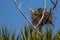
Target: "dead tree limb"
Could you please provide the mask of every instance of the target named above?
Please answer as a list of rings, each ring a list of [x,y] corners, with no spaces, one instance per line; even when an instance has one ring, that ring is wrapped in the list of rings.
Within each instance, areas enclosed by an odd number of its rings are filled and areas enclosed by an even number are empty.
[[[36,26],[38,27],[39,23],[40,25],[42,21],[43,20],[45,11],[46,7],[46,0],[44,0],[44,8],[43,13],[41,18]]]
[[[54,5],[50,10],[50,11],[54,11],[55,7],[56,8],[58,1],[58,0],[55,1],[57,2],[53,2],[53,0],[50,0],[53,5]]]
[[[44,0],[44,8],[42,16],[40,20],[37,25],[35,26],[31,23],[31,22],[23,12],[21,9],[21,7],[20,9],[16,1],[16,0],[14,0],[14,2],[16,6],[19,11],[24,17],[32,27],[36,30],[38,29],[35,27],[37,26],[38,28],[38,26],[42,21],[44,17],[44,13],[46,8],[46,0]],[[39,32],[38,32],[38,33],[42,34]]]
[[[14,0],[14,2],[16,6],[19,11],[24,17],[33,28],[36,29],[35,27],[27,17],[23,12],[21,9],[21,7],[20,9],[16,1],[17,0]]]

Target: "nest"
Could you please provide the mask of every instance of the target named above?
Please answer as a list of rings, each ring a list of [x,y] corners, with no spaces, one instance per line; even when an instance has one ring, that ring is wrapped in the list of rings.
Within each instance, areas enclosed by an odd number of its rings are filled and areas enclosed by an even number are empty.
[[[37,11],[33,12],[32,12],[31,16],[33,25],[36,25],[38,23],[42,16],[44,8],[38,8]],[[40,25],[38,26],[43,26],[43,25],[48,23],[52,25],[53,23],[52,13],[47,11],[45,11],[43,20],[42,21]]]

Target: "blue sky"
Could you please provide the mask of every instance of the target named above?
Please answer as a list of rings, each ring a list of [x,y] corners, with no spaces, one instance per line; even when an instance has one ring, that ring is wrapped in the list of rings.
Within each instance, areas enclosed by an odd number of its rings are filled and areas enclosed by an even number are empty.
[[[20,14],[15,5],[13,1],[14,0],[0,0],[0,27],[2,24],[6,24],[7,27],[11,30],[15,29],[20,30],[18,29],[23,29],[25,23],[27,23],[27,22],[24,17]],[[36,10],[36,9],[41,7],[42,9],[44,7],[44,3],[43,5],[44,1],[42,0],[17,0],[17,2],[19,5],[22,1],[22,5],[21,8],[25,14],[26,14],[29,19],[30,19],[30,15],[31,17],[30,12],[30,10],[29,12],[28,7],[30,7],[34,10]],[[60,0],[59,0],[56,10],[54,11],[55,13],[55,18],[56,18],[54,22],[55,26],[54,30],[55,28],[55,31],[59,29],[60,29]],[[50,1],[51,0],[47,0],[47,8],[48,10],[53,6]]]

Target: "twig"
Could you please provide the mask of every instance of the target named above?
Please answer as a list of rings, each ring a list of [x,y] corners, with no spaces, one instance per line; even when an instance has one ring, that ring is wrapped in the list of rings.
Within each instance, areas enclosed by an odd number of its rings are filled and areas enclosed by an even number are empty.
[[[54,5],[52,9],[52,11],[56,8],[58,1],[59,0],[56,0],[55,4],[53,1],[54,0],[50,0],[53,5]]]
[[[24,17],[32,27],[36,30],[37,30],[36,26],[34,26],[31,22],[23,12],[19,7],[16,1],[17,0],[14,0],[14,2],[16,6],[19,11]],[[43,14],[40,20],[37,25],[38,26],[41,22],[44,16],[44,14],[46,7],[46,0],[44,2],[45,5],[44,6]],[[40,33],[41,35],[41,32],[37,32]],[[30,8],[29,8],[30,10],[32,9]],[[32,12],[34,12],[33,10]],[[21,5],[20,4],[20,6],[21,6]]]
[[[19,7],[16,1],[17,0],[14,0],[14,2],[16,6],[19,11],[24,17],[33,28],[36,29],[36,28],[27,17]]]
[[[39,23],[40,25],[42,21],[43,20],[45,11],[46,7],[46,0],[44,0],[44,8],[43,13],[41,18],[36,26],[38,27]]]
[[[34,10],[32,10],[29,6],[28,9],[32,12],[34,12]]]

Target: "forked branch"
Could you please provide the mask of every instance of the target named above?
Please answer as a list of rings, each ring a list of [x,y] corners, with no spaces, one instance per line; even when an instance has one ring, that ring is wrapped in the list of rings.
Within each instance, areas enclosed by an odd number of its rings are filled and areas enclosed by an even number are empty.
[[[31,22],[23,12],[21,9],[21,7],[20,9],[16,1],[16,0],[14,0],[14,2],[16,6],[19,11],[24,17],[32,27],[36,30],[38,29],[35,27],[37,26],[38,28],[38,26],[42,21],[44,17],[44,13],[46,8],[46,0],[44,0],[44,8],[42,16],[40,20],[37,25],[35,26],[31,23]],[[33,13],[34,11],[31,10],[31,7],[30,9]],[[40,33],[40,32],[39,31],[39,33]]]
[[[35,27],[27,17],[23,12],[21,9],[21,7],[20,9],[16,1],[17,0],[14,0],[14,2],[16,6],[19,11],[24,17],[33,28],[36,29]]]
[[[51,3],[54,5],[52,9],[53,11],[56,7],[58,2],[58,0],[55,1],[57,2],[53,2],[53,0],[51,0]]]

